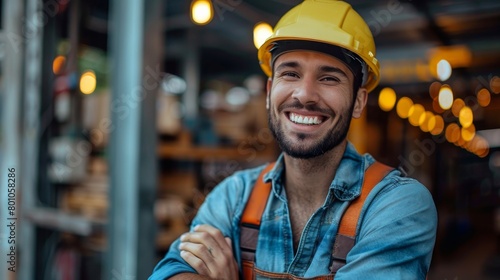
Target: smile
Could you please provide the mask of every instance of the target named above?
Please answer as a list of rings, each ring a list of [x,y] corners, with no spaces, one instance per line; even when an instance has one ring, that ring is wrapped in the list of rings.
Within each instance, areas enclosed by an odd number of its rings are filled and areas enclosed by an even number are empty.
[[[306,116],[294,113],[289,113],[289,119],[293,122],[297,124],[314,125],[318,125],[322,123],[324,118],[325,117],[319,116]]]

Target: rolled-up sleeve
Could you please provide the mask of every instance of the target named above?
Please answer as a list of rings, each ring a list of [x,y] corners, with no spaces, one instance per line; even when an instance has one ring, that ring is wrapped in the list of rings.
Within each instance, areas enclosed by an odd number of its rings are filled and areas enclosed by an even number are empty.
[[[224,236],[231,238],[233,241],[233,248],[238,248],[239,240],[235,240],[235,220],[239,220],[242,210],[240,209],[243,204],[241,201],[244,195],[247,191],[241,177],[237,173],[224,180],[210,192],[201,206],[191,224],[191,231],[196,225],[203,224],[208,224],[220,230]],[[197,273],[194,269],[181,258],[179,247],[180,241],[178,237],[171,245],[166,255],[155,267],[152,274],[148,280],[162,280],[167,279],[177,274],[184,273]]]

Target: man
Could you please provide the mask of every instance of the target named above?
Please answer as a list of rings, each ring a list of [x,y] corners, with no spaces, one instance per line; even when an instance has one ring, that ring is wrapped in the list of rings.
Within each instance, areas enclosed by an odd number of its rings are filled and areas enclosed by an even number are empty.
[[[283,16],[275,28],[275,32],[259,50],[259,59],[264,72],[270,77],[267,84],[267,104],[270,128],[283,152],[272,169],[263,173],[263,180],[272,184],[272,190],[267,200],[261,201],[263,208],[250,277],[257,279],[296,279],[300,277],[308,279],[404,279],[425,279],[429,267],[436,234],[437,214],[431,195],[425,187],[415,180],[402,177],[399,171],[393,170],[374,186],[362,205],[358,221],[355,241],[340,269],[332,272],[332,252],[342,216],[350,203],[360,196],[366,169],[376,161],[369,155],[360,155],[346,139],[351,118],[359,118],[365,106],[368,93],[377,85],[379,72],[373,39],[368,26],[349,5],[340,1],[306,0]],[[208,196],[192,223],[192,230],[176,240],[163,260],[157,265],[150,279],[238,279],[242,276],[241,221],[253,189],[264,167],[237,172],[218,185]]]

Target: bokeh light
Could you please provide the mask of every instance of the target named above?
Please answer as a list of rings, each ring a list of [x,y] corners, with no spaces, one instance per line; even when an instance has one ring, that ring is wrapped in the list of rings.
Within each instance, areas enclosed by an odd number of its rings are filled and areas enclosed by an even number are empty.
[[[436,115],[434,116],[435,124],[434,128],[431,129],[430,132],[433,135],[438,135],[442,133],[444,129],[445,125],[444,120],[440,115]]]
[[[466,106],[460,110],[459,117],[459,121],[462,126],[466,128],[467,128],[472,125],[474,117],[473,118],[473,113],[470,107]]]
[[[440,90],[438,100],[439,100],[439,104],[442,109],[446,110],[450,109],[453,103],[453,93],[450,87],[446,85],[443,85]]]
[[[204,25],[209,23],[212,19],[213,17],[213,9],[211,1],[207,0],[194,0],[191,4],[191,18],[193,22],[200,25]]]
[[[410,98],[406,97],[402,97],[398,102],[396,108],[398,116],[404,119],[408,118],[410,112],[410,108],[413,106],[413,102]]]
[[[493,93],[498,94],[500,93],[500,77],[496,76],[494,76],[490,81],[490,88]]]
[[[480,106],[485,107],[486,107],[490,104],[491,100],[491,96],[490,93],[487,88],[483,88],[477,92],[477,100]]]
[[[471,141],[474,137],[476,133],[476,130],[474,125],[470,125],[472,126],[466,127],[468,128],[462,127],[461,131],[461,135],[464,141],[465,140],[467,142]]]
[[[454,116],[458,118],[460,113],[460,110],[465,106],[465,102],[462,99],[458,98],[453,102],[452,108],[452,112]]]
[[[475,145],[475,149],[474,153],[478,156],[482,158],[486,157],[488,155],[489,151],[489,143],[484,138],[480,137],[474,137],[478,139],[476,144]]]
[[[442,81],[445,81],[450,78],[450,77],[452,73],[452,68],[450,64],[447,60],[443,59],[437,63],[437,74],[438,78]]]
[[[412,106],[409,111],[409,116],[408,116],[410,124],[411,124],[414,126],[419,126],[420,117],[425,113],[425,108],[420,104],[416,104]]]
[[[435,82],[432,83],[429,88],[429,94],[432,99],[437,99],[439,94],[440,89],[442,85],[440,82],[435,81]]]
[[[384,111],[389,111],[393,109],[396,102],[396,95],[395,91],[391,88],[385,87],[387,88],[382,89],[379,95],[378,103],[379,103],[380,108]]]
[[[424,132],[428,132],[434,128],[435,124],[435,120],[433,112],[427,111],[420,116],[419,123],[419,125],[422,131]]]
[[[66,57],[61,55],[60,55],[56,57],[53,62],[53,73],[57,75],[62,73],[64,68],[66,64]]]
[[[259,49],[262,44],[272,35],[273,31],[273,29],[268,23],[264,22],[259,22],[261,23],[256,24],[253,31],[253,38],[254,44],[257,49]]]
[[[452,123],[448,125],[446,129],[445,134],[447,141],[451,143],[454,143],[458,141],[461,135],[461,131],[459,126],[455,123]]]
[[[97,81],[96,80],[96,76],[93,70],[88,70],[81,75],[79,86],[80,87],[80,91],[84,94],[90,94],[94,92],[96,88]]]
[[[439,114],[443,113],[444,112],[446,111],[440,107],[438,99],[437,97],[433,99],[432,103],[432,107],[434,111],[435,112]]]

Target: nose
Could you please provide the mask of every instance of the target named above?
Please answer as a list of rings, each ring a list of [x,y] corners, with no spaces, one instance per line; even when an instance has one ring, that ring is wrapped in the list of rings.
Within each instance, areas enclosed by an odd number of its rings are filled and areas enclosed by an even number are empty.
[[[306,78],[304,77],[301,81],[300,83],[294,90],[292,97],[297,100],[302,104],[304,105],[309,104],[314,104],[319,102],[319,94],[318,89],[314,80],[312,79]]]

